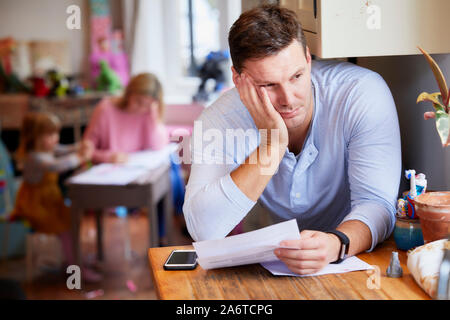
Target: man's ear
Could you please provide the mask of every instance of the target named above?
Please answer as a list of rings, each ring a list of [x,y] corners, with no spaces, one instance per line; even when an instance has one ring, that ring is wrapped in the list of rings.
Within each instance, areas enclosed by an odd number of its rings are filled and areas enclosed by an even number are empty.
[[[308,46],[306,46],[306,60],[309,65],[311,64],[312,58],[310,52],[310,50]]]
[[[240,75],[236,70],[234,67],[235,66],[231,66],[232,75],[232,79],[235,86],[237,87],[238,85],[239,80],[240,76]]]

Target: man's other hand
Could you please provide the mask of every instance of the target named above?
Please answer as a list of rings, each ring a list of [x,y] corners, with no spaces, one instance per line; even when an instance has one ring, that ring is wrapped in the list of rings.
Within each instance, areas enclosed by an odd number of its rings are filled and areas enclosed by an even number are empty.
[[[328,264],[337,260],[340,251],[341,245],[339,238],[333,234],[326,233],[318,231],[305,230],[300,233],[302,239],[294,240],[286,240],[281,242],[279,246],[299,248],[297,249],[286,249],[280,248],[275,250],[275,255],[292,271],[297,274],[302,275],[310,274],[318,272]]]

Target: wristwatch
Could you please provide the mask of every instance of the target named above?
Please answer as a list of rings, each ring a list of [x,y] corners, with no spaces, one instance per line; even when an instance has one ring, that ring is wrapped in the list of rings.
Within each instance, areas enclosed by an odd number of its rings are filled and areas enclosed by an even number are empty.
[[[350,241],[348,237],[343,233],[337,230],[332,230],[325,233],[330,233],[336,235],[339,239],[341,243],[341,246],[338,258],[336,261],[330,263],[335,264],[342,262],[346,257],[348,253],[349,249]]]

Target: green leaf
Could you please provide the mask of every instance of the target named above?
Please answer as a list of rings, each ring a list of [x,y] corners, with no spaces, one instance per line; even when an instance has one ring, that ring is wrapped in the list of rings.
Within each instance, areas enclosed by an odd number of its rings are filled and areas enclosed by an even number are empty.
[[[443,75],[441,70],[438,65],[435,61],[426,51],[419,47],[418,48],[422,53],[425,57],[431,68],[439,87],[442,96],[442,100],[445,102],[447,101],[448,93],[447,89],[448,87],[444,76]]]
[[[445,111],[445,107],[444,109],[443,106],[437,104],[433,104],[434,109],[435,107],[436,119],[436,128],[441,139],[441,140],[443,147],[449,146],[450,144],[450,120],[449,113],[448,115]]]
[[[433,93],[431,94],[426,92],[422,92],[418,97],[416,103],[427,101],[434,103],[432,104],[437,104],[441,106],[445,109],[445,107],[441,100],[439,98],[441,97],[441,93],[439,92]]]

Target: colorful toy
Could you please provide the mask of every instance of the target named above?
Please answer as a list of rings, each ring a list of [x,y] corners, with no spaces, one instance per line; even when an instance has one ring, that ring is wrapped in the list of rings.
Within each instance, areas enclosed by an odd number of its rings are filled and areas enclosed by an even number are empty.
[[[101,70],[100,74],[96,80],[97,84],[97,90],[102,91],[107,91],[114,94],[122,88],[120,80],[118,76],[115,72],[116,71],[112,70],[107,62],[103,60],[100,61],[100,66]]]
[[[31,80],[33,87],[33,94],[38,97],[43,97],[47,96],[50,92],[50,89],[46,84],[45,78],[36,76],[37,77],[32,77]]]
[[[55,70],[51,70],[47,72],[47,76],[49,79],[51,83],[50,96],[54,97],[55,96],[60,97],[65,97],[69,88],[69,83],[66,77],[61,73]]]
[[[12,93],[27,92],[29,91],[28,87],[19,79],[12,69],[12,54],[16,47],[16,42],[11,38],[9,37],[4,39],[0,39],[0,92]]]
[[[427,184],[426,176],[421,173],[416,175],[415,170],[405,170],[405,177],[410,180],[410,191],[404,193],[403,198],[398,199],[397,204],[397,216],[403,218],[407,217],[411,219],[416,219],[418,218],[415,212],[414,199],[421,194],[426,192]]]

